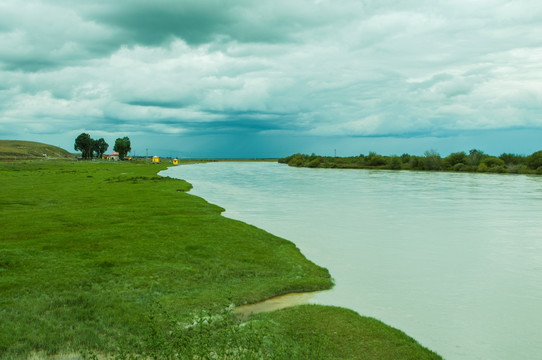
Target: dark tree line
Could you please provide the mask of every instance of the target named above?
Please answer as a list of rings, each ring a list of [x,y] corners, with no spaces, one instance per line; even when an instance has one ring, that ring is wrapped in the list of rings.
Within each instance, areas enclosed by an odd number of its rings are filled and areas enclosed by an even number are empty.
[[[445,171],[470,172],[513,173],[531,173],[542,174],[542,150],[527,156],[504,153],[497,157],[486,154],[482,150],[472,149],[469,153],[463,152],[452,153],[446,157],[442,157],[434,150],[426,151],[424,156],[418,156],[406,154],[399,156],[385,156],[372,152],[367,155],[348,157],[328,157],[315,155],[295,154],[278,160],[279,162],[298,167],[325,168],[349,168],[372,169],[407,170]]]
[[[83,159],[92,159],[96,153],[96,157],[101,158],[106,151],[109,147],[106,141],[102,138],[96,140],[91,138],[89,134],[85,133],[81,133],[75,140],[74,146],[74,150],[81,151]],[[131,150],[131,145],[130,141],[128,137],[124,137],[116,139],[114,147],[114,151],[118,152],[121,159],[125,158],[127,153]]]

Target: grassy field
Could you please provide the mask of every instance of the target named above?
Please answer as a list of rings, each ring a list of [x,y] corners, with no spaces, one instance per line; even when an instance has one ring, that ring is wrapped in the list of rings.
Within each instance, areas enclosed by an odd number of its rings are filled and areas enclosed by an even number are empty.
[[[61,353],[74,353],[92,359],[113,356],[117,359],[139,358],[178,359],[433,359],[441,358],[401,332],[373,319],[365,318],[345,309],[317,306],[303,306],[241,319],[231,313],[232,306],[261,300],[278,294],[325,289],[333,285],[328,271],[307,260],[293,244],[247,224],[222,217],[222,209],[186,192],[190,187],[189,183],[155,175],[166,166],[126,162],[109,163],[43,160],[0,162],[0,215],[2,231],[0,239],[0,359],[13,359],[34,357],[45,358]]]
[[[27,141],[7,140],[0,140],[0,160],[17,160],[26,159],[43,158],[45,154],[49,158],[73,158],[73,155],[61,148],[51,145]]]

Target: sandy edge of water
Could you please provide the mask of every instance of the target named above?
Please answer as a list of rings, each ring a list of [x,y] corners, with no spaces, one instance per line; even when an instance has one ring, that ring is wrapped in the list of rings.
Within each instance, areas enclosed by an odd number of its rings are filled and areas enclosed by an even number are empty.
[[[318,294],[328,290],[309,292],[295,293],[291,293],[274,297],[252,304],[240,305],[233,309],[233,312],[244,316],[248,316],[252,314],[256,314],[265,312],[269,312],[299,305],[309,304],[312,299]]]

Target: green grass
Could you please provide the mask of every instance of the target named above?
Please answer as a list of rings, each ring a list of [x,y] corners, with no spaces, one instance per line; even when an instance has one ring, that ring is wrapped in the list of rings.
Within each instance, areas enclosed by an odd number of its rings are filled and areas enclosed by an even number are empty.
[[[438,355],[422,348],[416,341],[402,332],[386,325],[375,319],[361,316],[353,311],[341,308],[309,305],[284,309],[276,312],[258,315],[257,319],[267,320],[276,325],[276,331],[280,338],[287,339],[283,345],[288,349],[286,353],[291,352],[297,353],[297,358],[310,359],[377,359],[381,360],[390,359],[410,359],[414,360],[433,359],[441,359]]]
[[[28,141],[8,140],[0,140],[0,159],[11,160],[37,158],[42,158],[44,154],[49,158],[65,158],[72,157],[74,156],[67,151],[58,147],[46,144]]]
[[[325,289],[333,285],[328,271],[308,261],[292,243],[249,225],[220,216],[223,209],[187,193],[191,186],[186,182],[155,175],[166,166],[127,162],[47,161],[0,162],[0,215],[2,232],[0,239],[0,359],[25,358],[36,352],[47,355],[72,352],[89,351],[91,359],[96,354],[115,354],[119,358],[138,355],[156,358],[181,358],[192,351],[202,358],[210,358],[212,352],[221,358],[272,358],[294,354],[293,358],[315,358],[303,356],[317,342],[318,358],[340,358],[365,359],[367,354],[376,354],[373,358],[439,358],[402,333],[372,319],[368,320],[348,310],[322,307],[303,307],[255,316],[248,320],[239,319],[224,310],[233,305],[255,302],[278,294]],[[187,326],[201,319],[204,312],[222,319],[211,326],[202,321],[199,326]],[[389,357],[395,349],[401,349],[401,357]],[[364,337],[371,325],[379,330]]]

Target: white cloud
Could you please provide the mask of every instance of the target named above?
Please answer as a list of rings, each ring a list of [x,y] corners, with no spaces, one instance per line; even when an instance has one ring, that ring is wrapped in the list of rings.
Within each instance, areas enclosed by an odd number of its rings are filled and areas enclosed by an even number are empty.
[[[13,0],[7,0],[0,5],[0,48],[5,49],[0,56],[0,123],[3,129],[12,124],[24,124],[23,134],[48,132],[53,126],[43,125],[46,121],[67,132],[88,128],[104,132],[187,134],[244,130],[253,132],[353,136],[407,136],[412,133],[429,135],[450,130],[496,129],[510,127],[542,127],[540,115],[542,95],[542,28],[537,19],[542,18],[542,7],[538,2],[493,0],[448,2],[438,1],[373,2],[296,0],[271,3],[248,1],[224,3],[224,13],[218,14],[198,2],[114,3],[99,1],[92,4],[74,4],[69,1],[29,1],[23,5]],[[144,13],[145,9],[164,17],[164,23],[138,28],[137,21]],[[203,23],[177,28],[173,17],[194,14]]]
[[[91,21],[85,20],[72,9],[56,5],[50,2],[4,0],[0,5],[0,18],[7,28],[5,32],[0,32],[0,47],[3,51],[0,55],[0,65],[4,62],[4,68],[19,70],[28,70],[32,71],[68,65],[83,61],[100,55],[112,47],[107,40],[111,33],[111,29]]]

